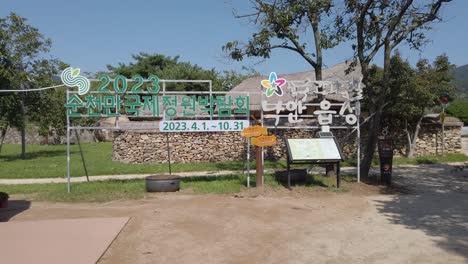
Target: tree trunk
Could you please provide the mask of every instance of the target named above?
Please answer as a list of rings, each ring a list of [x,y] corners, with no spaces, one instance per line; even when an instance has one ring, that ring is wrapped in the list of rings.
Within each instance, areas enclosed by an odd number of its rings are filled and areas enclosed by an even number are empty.
[[[408,143],[410,144],[409,147],[410,147],[409,150],[407,157],[409,158],[413,158],[414,157],[414,153],[416,146],[416,142],[419,135],[420,127],[421,129],[421,124],[423,117],[424,116],[421,116],[418,121],[416,125],[415,131],[413,136],[411,140],[412,141]]]
[[[405,121],[405,130],[407,138],[406,155],[406,157],[409,157],[412,147],[412,141],[411,134],[408,128],[408,123],[406,119]]]
[[[321,40],[318,20],[318,17],[314,16],[310,18],[314,34],[314,38],[316,54],[316,65],[314,65],[315,76],[317,81],[321,81],[322,79],[322,75],[323,57],[322,53]],[[325,167],[326,172],[326,176],[332,177],[336,175],[336,173],[335,164],[326,164]],[[319,101],[321,101],[325,99],[325,98],[322,94],[318,96]]]
[[[1,131],[0,136],[0,154],[1,152],[4,140],[6,136],[6,133],[8,129],[8,127],[4,128],[0,130]]]
[[[367,88],[368,93],[369,107],[369,114],[374,114],[369,123],[368,137],[366,143],[366,147],[364,152],[364,156],[361,165],[360,172],[363,177],[368,177],[375,151],[379,134],[381,130],[381,121],[384,107],[386,106],[385,101],[385,96],[390,88],[391,87],[387,87],[389,75],[391,54],[391,46],[389,40],[386,40],[384,52],[384,65],[383,80],[380,86],[384,89],[379,93],[374,93],[371,87]],[[367,76],[364,75],[363,78],[364,85],[368,86]],[[366,66],[366,71],[362,68],[363,72],[368,73],[368,65],[364,65]]]
[[[370,119],[369,123],[368,136],[366,140],[363,158],[361,164],[360,168],[360,172],[362,177],[368,177],[375,151],[377,143],[378,135],[380,131],[380,125],[382,114],[382,110],[380,107],[375,113],[374,111],[374,116]]]
[[[21,147],[22,145],[21,152],[21,159],[24,160],[25,160],[26,156],[26,129],[25,110],[25,94],[23,91],[22,96],[22,101],[21,110],[22,118],[21,137]]]

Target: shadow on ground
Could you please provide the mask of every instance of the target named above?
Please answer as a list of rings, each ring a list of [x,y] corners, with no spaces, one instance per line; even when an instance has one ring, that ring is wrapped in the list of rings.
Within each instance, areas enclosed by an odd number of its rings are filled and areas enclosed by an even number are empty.
[[[453,165],[434,165],[407,167],[401,167],[396,169],[394,175],[394,182],[396,187],[384,190],[381,192],[392,192],[392,190],[410,190],[403,192],[395,192],[399,194],[389,201],[383,200],[376,201],[379,212],[384,214],[393,224],[403,225],[408,228],[420,230],[433,237],[433,241],[441,248],[453,252],[462,256],[468,258],[468,171],[460,172],[453,172]]]
[[[324,182],[318,179],[313,175],[308,173],[306,169],[291,169],[290,172],[291,182],[291,186],[298,186],[296,185],[311,187],[309,186],[313,186],[328,187]],[[288,188],[288,170],[277,170],[274,174],[275,180],[284,187]]]
[[[9,200],[8,203],[9,203],[8,208],[1,208],[0,211],[0,222],[8,222],[12,217],[25,211],[30,208],[31,204],[31,201],[23,200]]]

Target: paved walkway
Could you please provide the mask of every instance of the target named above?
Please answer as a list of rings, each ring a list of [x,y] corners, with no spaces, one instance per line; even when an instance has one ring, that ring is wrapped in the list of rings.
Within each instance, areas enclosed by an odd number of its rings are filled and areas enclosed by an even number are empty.
[[[7,185],[16,184],[35,184],[58,183],[66,183],[68,178],[33,178],[31,179],[0,179],[0,185],[3,184]],[[182,177],[194,177],[215,176],[219,176],[240,174],[247,173],[244,171],[238,171],[227,170],[223,171],[212,171],[190,172],[185,172],[175,173],[173,174]],[[146,177],[155,174],[127,174],[125,175],[109,175],[93,176],[89,176],[89,181],[121,180],[142,179]],[[87,180],[85,176],[79,177],[71,177],[70,181],[73,183],[82,182],[86,182]],[[355,173],[356,168],[352,167],[342,167],[341,171],[345,173]],[[317,167],[311,171],[318,173],[323,172],[325,169]],[[264,171],[267,173],[273,173],[276,169],[268,169]],[[255,177],[255,169],[252,169],[250,172],[251,177]]]
[[[129,220],[129,217],[114,217],[112,218],[92,218],[70,219],[62,219],[35,221],[24,221],[0,223],[0,232],[2,235],[0,241],[0,254],[2,263],[14,263],[18,264],[37,263],[60,264],[65,263],[69,264],[96,263]]]
[[[13,184],[35,184],[58,183],[66,183],[68,178],[33,178],[31,179],[0,179],[0,184],[10,185]],[[182,177],[193,177],[216,176],[232,175],[245,173],[245,171],[238,171],[227,170],[223,171],[211,171],[189,172],[182,172],[173,174]],[[89,176],[89,181],[123,180],[142,179],[153,174],[127,174],[125,175],[111,175]],[[435,166],[460,165],[465,164],[462,162],[455,162],[447,164],[421,165],[402,165],[393,168],[417,168],[421,166]],[[342,167],[340,172],[356,174],[356,167]],[[73,183],[82,182],[86,182],[87,180],[85,176],[79,177],[71,177],[70,181]],[[319,167],[313,167],[311,173],[323,173],[324,169]],[[277,169],[266,169],[265,173],[272,173]],[[378,168],[373,168],[371,173],[379,173]],[[255,171],[254,169],[250,172],[251,177],[255,177]]]
[[[0,184],[33,184],[56,183],[66,183],[68,178],[34,178],[32,179],[0,179]],[[89,180],[92,181],[118,180],[144,179],[146,177],[155,174],[128,174],[124,175],[109,175],[93,176],[89,176]],[[181,177],[208,176],[216,176],[238,174],[244,173],[241,171],[202,171],[200,172],[187,172],[175,173],[172,175],[177,175]],[[79,182],[86,182],[87,180],[85,176],[79,177],[71,177],[70,181],[74,183]],[[253,169],[251,173],[252,176],[255,172]]]

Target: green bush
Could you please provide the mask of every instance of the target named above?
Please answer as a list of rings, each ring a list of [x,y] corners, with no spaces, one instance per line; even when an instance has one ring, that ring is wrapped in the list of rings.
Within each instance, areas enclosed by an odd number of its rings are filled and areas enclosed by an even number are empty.
[[[468,125],[468,101],[456,101],[451,103],[447,109],[447,113],[453,116],[458,118],[466,125]]]

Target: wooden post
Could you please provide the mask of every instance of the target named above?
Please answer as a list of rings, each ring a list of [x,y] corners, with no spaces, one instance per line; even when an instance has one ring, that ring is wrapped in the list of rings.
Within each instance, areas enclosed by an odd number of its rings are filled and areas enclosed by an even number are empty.
[[[262,148],[260,147],[256,147],[256,187],[258,188],[263,186],[263,182],[262,167]]]

